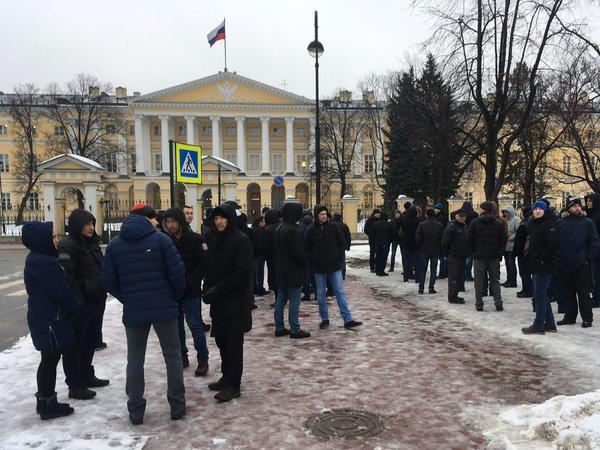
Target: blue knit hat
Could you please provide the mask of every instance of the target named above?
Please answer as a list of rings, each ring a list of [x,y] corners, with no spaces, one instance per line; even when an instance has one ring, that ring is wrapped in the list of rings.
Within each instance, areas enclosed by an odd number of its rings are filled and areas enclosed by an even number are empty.
[[[545,212],[547,212],[548,208],[548,206],[545,201],[539,200],[533,204],[532,209],[534,210],[537,208],[541,209]]]
[[[442,210],[443,209],[443,205],[440,203],[438,203],[434,205],[434,209]]]

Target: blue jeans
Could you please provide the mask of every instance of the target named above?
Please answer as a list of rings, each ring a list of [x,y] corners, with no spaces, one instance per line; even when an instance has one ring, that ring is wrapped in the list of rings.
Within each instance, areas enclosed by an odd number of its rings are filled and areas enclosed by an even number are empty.
[[[425,280],[428,264],[429,266],[430,273],[429,284],[429,289],[433,289],[435,285],[437,268],[438,261],[439,255],[434,253],[426,252],[420,252],[421,261],[420,262],[420,268],[419,289],[424,289]]]
[[[264,274],[265,256],[261,255],[254,256],[255,278],[255,288],[254,293],[257,295],[261,294],[265,291],[264,286]]]
[[[522,282],[522,292],[529,294],[533,293],[533,288],[532,275],[530,274],[526,259],[524,256],[518,256],[517,261],[519,272],[520,277]]]
[[[319,312],[322,320],[329,320],[328,309],[325,296],[327,287],[327,280],[331,283],[341,315],[345,323],[352,321],[352,317],[348,307],[347,300],[345,295],[341,270],[327,273],[315,273],[316,290],[319,307]]]
[[[182,355],[187,355],[188,351],[186,345],[186,340],[184,324],[184,317],[192,334],[198,361],[208,361],[209,355],[206,338],[200,314],[200,297],[192,297],[180,300],[180,312],[178,318],[178,326],[181,351]]]
[[[276,330],[282,330],[285,328],[284,321],[284,308],[289,298],[288,318],[291,332],[294,333],[300,331],[299,312],[300,305],[301,287],[293,288],[279,287],[275,305],[274,316]]]
[[[552,273],[533,273],[534,297],[534,302],[536,310],[536,316],[534,322],[533,327],[539,330],[543,330],[547,328],[555,328],[555,322],[549,297],[548,296],[548,288],[552,277]]]
[[[592,292],[592,306],[596,307],[600,306],[600,258],[591,263],[591,274],[593,287]]]
[[[411,252],[410,259],[410,264],[414,271],[414,277],[415,281],[420,281],[421,277],[422,268],[421,257],[421,253],[419,250],[415,250]]]
[[[507,279],[506,281],[510,284],[516,284],[517,274],[517,270],[515,258],[512,251],[504,251],[504,258],[506,266],[507,275]]]
[[[376,246],[375,268],[377,274],[383,274],[385,271],[386,264],[390,246],[389,244],[384,244]]]

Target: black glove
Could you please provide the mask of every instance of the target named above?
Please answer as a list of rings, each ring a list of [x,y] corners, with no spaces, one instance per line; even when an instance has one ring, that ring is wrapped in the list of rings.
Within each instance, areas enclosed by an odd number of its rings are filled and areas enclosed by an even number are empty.
[[[210,304],[217,298],[218,292],[217,287],[213,286],[202,294],[202,301],[206,304]]]

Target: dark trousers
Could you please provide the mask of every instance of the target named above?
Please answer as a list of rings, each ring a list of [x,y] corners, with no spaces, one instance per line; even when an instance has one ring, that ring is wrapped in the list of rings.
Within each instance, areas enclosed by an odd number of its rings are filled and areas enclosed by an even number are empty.
[[[242,333],[216,337],[215,342],[220,351],[221,359],[221,370],[223,378],[228,385],[235,388],[239,388],[241,381],[243,370],[243,352],[244,334]]]
[[[548,288],[552,277],[552,273],[533,273],[534,296],[533,299],[536,311],[536,315],[533,326],[538,330],[542,330],[555,328],[555,322],[549,297],[548,296]]]
[[[268,273],[267,274],[268,286],[271,291],[277,296],[277,291],[275,265],[276,264],[274,260],[268,258],[267,261],[267,269]]]
[[[420,254],[421,259],[420,264],[420,268],[419,289],[423,291],[424,287],[425,279],[428,266],[429,265],[430,276],[429,279],[429,289],[433,289],[435,286],[437,267],[439,255],[437,254],[426,252],[421,251]]]
[[[559,271],[559,280],[562,292],[566,301],[566,311],[565,319],[572,322],[576,321],[579,307],[579,312],[583,321],[588,322],[592,322],[593,318],[590,290],[591,286],[589,265],[586,264],[573,272],[566,272],[562,270]]]
[[[517,261],[519,273],[522,283],[522,292],[529,294],[533,294],[533,285],[532,276],[529,270],[525,256],[518,256]]]
[[[593,288],[592,291],[592,303],[593,307],[600,307],[600,258],[591,263],[591,275]]]
[[[474,257],[470,256],[466,258],[465,271],[465,280],[472,280],[473,278],[472,267],[473,269],[473,258]]]
[[[506,280],[508,284],[516,284],[517,276],[517,270],[515,258],[512,251],[504,251],[504,258],[506,267],[507,275],[507,280]]]
[[[400,248],[402,259],[403,273],[403,277],[404,281],[408,281],[409,279],[414,278],[414,272],[411,261],[411,253],[408,249],[407,250],[403,241],[400,241]]]
[[[105,300],[94,302],[84,302],[84,312],[75,320],[74,329],[77,341],[75,348],[76,357],[75,360],[75,367],[72,374],[67,374],[66,383],[71,388],[78,388],[84,385],[85,381],[95,375],[95,371],[92,364],[95,351],[101,331],[103,314],[105,309]]]
[[[105,311],[106,304],[106,300],[102,302],[101,303],[100,308],[101,306],[100,316],[99,320],[100,320],[98,329],[98,333],[97,346],[103,343],[103,336],[102,332],[103,324],[103,319]]]
[[[459,295],[459,290],[463,287],[464,283],[463,279],[465,270],[466,257],[456,256],[447,256],[448,270],[448,299],[456,299]]]
[[[390,265],[390,269],[388,270],[393,271],[395,267],[395,265],[396,255],[398,247],[400,247],[400,241],[393,241],[391,245],[391,252]]]
[[[438,278],[443,278],[448,276],[448,263],[446,259],[442,256],[440,256],[439,259],[439,273]]]
[[[369,257],[369,264],[371,272],[376,270],[376,247],[374,243],[370,240],[369,241],[369,250],[370,248]]]
[[[315,293],[315,287],[314,276],[311,270],[308,268],[305,272],[304,277],[304,281],[302,289],[303,296],[309,298],[310,298],[311,293]]]
[[[255,279],[255,287],[254,294],[259,295],[264,292],[264,273],[265,257],[262,255],[258,255],[254,257]]]
[[[497,257],[490,259],[474,259],[474,278],[476,305],[483,305],[483,295],[486,289],[487,284],[486,279],[489,281],[489,290],[494,299],[494,302],[497,306],[502,305],[502,299],[499,278],[500,280],[500,261]]]
[[[41,351],[41,360],[37,372],[37,386],[40,397],[51,397],[55,392],[57,371],[57,367],[62,355],[63,363],[63,368],[64,372],[67,377],[72,376],[73,372],[76,367],[76,354],[74,346],[65,349],[56,351]]]
[[[375,264],[375,269],[377,274],[384,274],[387,261],[387,257],[389,253],[390,244],[376,245]]]

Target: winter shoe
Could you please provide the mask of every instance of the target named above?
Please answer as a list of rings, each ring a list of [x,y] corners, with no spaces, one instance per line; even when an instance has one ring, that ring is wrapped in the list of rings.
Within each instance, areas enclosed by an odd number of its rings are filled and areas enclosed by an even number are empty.
[[[184,405],[183,408],[179,410],[174,412],[173,410],[171,413],[171,420],[175,420],[174,421],[182,419],[186,414],[186,408]]]
[[[521,292],[517,292],[516,296],[518,297],[516,298],[532,298],[533,296],[533,294],[527,292],[519,291]]]
[[[69,389],[69,392],[68,397],[72,399],[87,400],[94,398],[96,396],[96,392],[89,389],[85,387],[81,387],[83,388]]]
[[[103,342],[101,342],[96,346],[95,350],[98,351],[100,351],[105,349],[107,348],[107,344]]]
[[[182,366],[184,369],[189,367],[190,366],[189,359],[187,355],[182,355]]]
[[[253,303],[250,308],[252,310],[256,310],[258,308],[256,304],[254,303]]]
[[[504,304],[496,304],[495,307],[496,307],[496,311],[502,311],[504,310],[503,305]]]
[[[289,329],[283,328],[284,329],[276,330],[275,332],[275,336],[278,337],[286,336],[290,334],[290,330]]]
[[[135,426],[143,424],[143,418],[135,418],[131,416],[129,416],[131,424]]]
[[[233,399],[240,397],[241,393],[239,387],[235,388],[230,386],[226,386],[226,388],[217,393],[214,397],[218,402],[227,402]]]
[[[437,291],[433,288],[429,288],[428,293],[431,294],[437,294]]]
[[[459,297],[455,297],[457,298],[449,298],[448,301],[449,303],[456,304],[465,304],[465,300]]]
[[[563,319],[557,322],[556,321],[556,325],[560,326],[565,325],[572,325],[576,323],[575,321],[571,321],[565,318],[563,318]]]
[[[582,322],[582,328],[588,328],[592,326],[592,322],[587,321],[583,321],[585,322]]]
[[[304,296],[301,299],[301,301],[307,302],[312,300],[311,299],[310,296]]]
[[[209,390],[214,391],[219,391],[224,390],[227,386],[227,385],[223,377],[218,380],[218,381],[208,384],[208,386]]]
[[[330,323],[329,320],[324,320],[320,323],[319,327],[320,329],[324,329],[328,328]]]
[[[36,410],[42,420],[46,420],[73,415],[74,409],[69,404],[57,402],[56,393],[49,397],[41,397],[39,393],[35,393],[37,401]]]
[[[545,328],[545,332],[550,333],[557,333],[557,329],[556,326],[551,327],[547,326]]]
[[[529,335],[534,334],[544,335],[546,330],[534,328],[533,324],[532,326],[527,327],[522,329],[523,334]]]
[[[424,290],[423,289],[419,289],[418,292],[418,294],[424,294]]]
[[[211,329],[211,325],[209,324],[204,323],[203,326],[204,333],[205,332],[209,332]]]
[[[311,335],[310,333],[303,330],[300,330],[296,332],[291,332],[289,333],[289,337],[292,339],[301,339],[310,337]]]
[[[362,325],[363,323],[359,321],[352,320],[350,321],[345,323],[344,326],[345,328],[349,329],[357,327]]]
[[[391,268],[387,271],[390,272],[394,272],[394,268]]]
[[[90,378],[84,382],[84,385],[89,388],[98,388],[107,386],[111,382],[107,379],[101,379],[97,378],[95,375]]]
[[[476,305],[476,310],[479,311],[483,311],[483,305]]]
[[[197,368],[195,371],[195,377],[204,376],[208,373],[209,366],[207,361],[199,361],[198,364]]]

